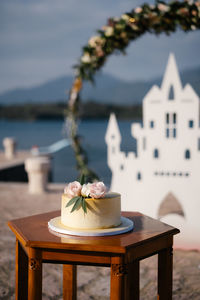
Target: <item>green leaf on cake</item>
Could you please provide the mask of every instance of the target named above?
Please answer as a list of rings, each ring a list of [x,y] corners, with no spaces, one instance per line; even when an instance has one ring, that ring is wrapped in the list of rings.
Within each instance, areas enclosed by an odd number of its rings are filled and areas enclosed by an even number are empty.
[[[81,196],[76,196],[74,197],[67,203],[65,207],[68,207],[78,200],[80,197]]]
[[[71,213],[78,208],[79,208],[79,207],[81,204],[82,200],[82,196],[78,196],[80,197],[77,197],[77,199],[71,211]]]
[[[81,205],[84,212],[85,213],[87,213],[87,207],[86,202],[84,197],[82,197],[82,200]]]
[[[68,202],[65,207],[69,207],[69,206],[73,205],[72,210],[71,208],[71,213],[75,210],[79,208],[81,206],[85,214],[86,212],[87,214],[87,205],[84,197],[82,196],[76,196],[74,197],[68,201]]]

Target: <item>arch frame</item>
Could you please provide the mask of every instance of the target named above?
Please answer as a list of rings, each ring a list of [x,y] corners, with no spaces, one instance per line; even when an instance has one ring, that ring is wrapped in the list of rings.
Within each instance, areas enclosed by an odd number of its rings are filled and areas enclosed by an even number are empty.
[[[121,15],[120,17],[108,19],[107,24],[97,31],[97,35],[90,38],[88,42],[83,48],[82,55],[77,65],[75,65],[75,77],[72,86],[70,90],[66,113],[66,125],[76,159],[78,171],[86,176],[90,180],[98,177],[88,166],[87,154],[81,144],[81,140],[78,134],[78,122],[80,115],[80,106],[81,102],[80,97],[80,92],[82,88],[83,82],[89,80],[94,82],[94,76],[97,71],[102,68],[109,56],[114,53],[117,52],[125,53],[125,49],[131,41],[135,40],[147,32],[153,34],[158,35],[162,33],[169,35],[177,30],[178,28],[186,32],[200,29],[200,1],[193,1],[189,0],[183,2],[179,1],[175,1],[168,3],[161,1],[156,1],[154,5],[145,4]]]

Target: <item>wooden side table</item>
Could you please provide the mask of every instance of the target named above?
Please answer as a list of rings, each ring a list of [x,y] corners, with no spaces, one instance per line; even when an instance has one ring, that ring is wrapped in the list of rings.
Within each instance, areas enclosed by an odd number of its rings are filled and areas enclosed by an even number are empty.
[[[106,266],[111,268],[111,275],[110,300],[139,300],[139,261],[147,257],[158,254],[158,284],[157,299],[162,300],[168,300],[172,299],[172,272],[173,254],[172,250],[173,242],[173,235],[179,233],[179,230],[142,214],[134,212],[124,212],[123,216],[127,217],[134,221],[134,230],[128,233],[113,236],[99,237],[87,237],[69,236],[59,237],[49,231],[47,223],[51,219],[60,215],[60,210],[48,213],[32,216],[11,221],[7,223],[16,236],[16,299],[25,300],[38,300],[42,299],[42,263],[56,263],[63,264],[63,299],[68,300],[76,300],[76,265]]]

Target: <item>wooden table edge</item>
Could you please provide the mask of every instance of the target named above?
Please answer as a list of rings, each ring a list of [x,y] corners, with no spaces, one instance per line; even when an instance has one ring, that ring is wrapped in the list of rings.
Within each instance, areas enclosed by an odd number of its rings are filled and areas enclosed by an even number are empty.
[[[15,224],[15,221],[22,219],[26,219],[32,216],[26,216],[26,217],[14,219],[10,221],[8,221],[8,225],[11,230],[12,230],[16,237],[21,243],[24,247],[28,247],[42,249],[42,248],[51,249],[56,249],[60,247],[60,243],[54,242],[51,243],[51,247],[48,242],[43,242],[41,245],[41,241],[31,241],[27,240],[23,234]],[[96,251],[100,253],[105,253],[124,254],[132,247],[130,246],[108,246],[104,245],[102,251],[102,246],[97,247]],[[164,223],[165,224],[170,227],[171,227],[171,231],[170,229],[166,234],[165,232],[161,233],[155,237],[151,237],[147,239],[146,239],[145,243],[147,243],[151,240],[155,240],[165,236],[172,236],[179,233],[181,231],[180,230],[168,224]],[[90,251],[90,246],[76,244],[76,250],[85,252],[86,251]],[[61,250],[66,251],[70,251],[74,249],[74,244],[70,245],[71,244],[66,244],[66,248],[64,245],[65,245],[63,242]],[[143,216],[150,218],[154,220],[153,218],[139,212],[135,211],[134,212],[128,211],[122,211],[122,213],[129,214],[135,213],[135,214]],[[39,214],[32,215],[33,217],[36,216],[53,213],[54,214],[59,215],[60,211],[61,210],[54,210],[56,211],[51,211]],[[134,248],[140,246],[140,244],[144,244],[144,240],[143,242],[138,241],[140,242],[138,242],[134,244]],[[48,229],[48,220],[47,222],[45,221],[47,227]],[[127,234],[129,233],[124,233]]]
[[[29,242],[28,241],[23,234],[17,227],[17,230],[15,225],[12,221],[8,221],[7,223],[9,227],[14,234],[17,240],[19,240],[21,244],[25,247],[29,246]]]

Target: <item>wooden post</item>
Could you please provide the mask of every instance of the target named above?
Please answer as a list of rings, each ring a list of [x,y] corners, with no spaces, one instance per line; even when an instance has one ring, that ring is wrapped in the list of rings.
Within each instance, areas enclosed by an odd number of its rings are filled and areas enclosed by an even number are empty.
[[[124,300],[125,298],[125,277],[127,273],[127,267],[124,263],[123,257],[112,257],[111,260],[111,275],[110,294],[110,300]]]
[[[172,282],[173,262],[173,251],[172,247],[170,247],[159,252],[158,255],[158,292],[157,299],[162,300],[172,300]]]
[[[67,265],[63,265],[63,300],[76,300],[77,298],[77,268],[75,265],[71,265],[65,264]]]
[[[41,254],[40,251],[34,248],[29,248],[29,260],[28,279],[28,300],[42,300],[42,261],[40,255]]]
[[[135,300],[139,300],[140,290],[140,283],[139,285],[140,280],[139,267],[140,267],[139,262],[139,260],[135,260],[129,264],[128,265],[128,269],[127,267],[128,272],[126,276],[125,285],[125,298],[126,300],[130,300],[134,299]]]
[[[15,296],[16,300],[24,300],[28,299],[28,258],[23,248],[18,240],[16,240],[16,287]]]

